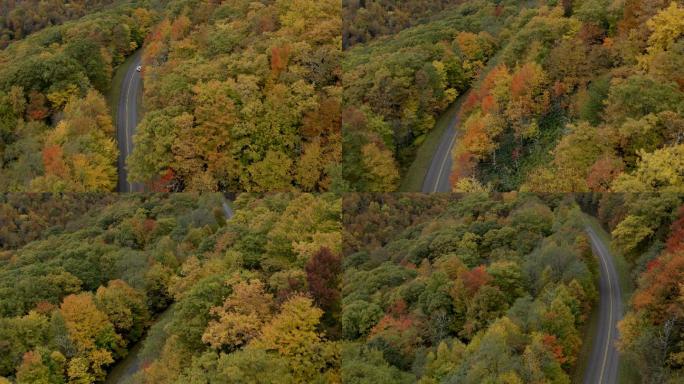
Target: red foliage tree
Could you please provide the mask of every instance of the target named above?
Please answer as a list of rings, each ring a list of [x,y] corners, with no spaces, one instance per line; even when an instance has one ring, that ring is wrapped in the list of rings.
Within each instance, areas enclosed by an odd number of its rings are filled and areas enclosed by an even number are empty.
[[[284,47],[272,47],[271,52],[271,67],[274,77],[276,77],[283,71],[287,68],[289,57],[291,50],[289,46],[285,45]]]
[[[496,106],[494,97],[491,95],[487,95],[482,98],[481,105],[482,110],[483,114],[486,114],[492,112]]]
[[[342,271],[341,257],[335,254],[327,248],[323,247],[313,255],[305,267],[309,290],[314,299],[316,304],[321,308],[327,311],[335,307],[338,303],[340,298],[339,281],[339,277]]]
[[[671,228],[670,234],[666,242],[666,250],[671,253],[674,253],[678,251],[684,251],[684,205],[678,209],[678,219],[672,223]]]
[[[41,93],[36,91],[32,91],[29,95],[29,103],[27,106],[26,110],[29,120],[43,120],[49,115],[49,110],[46,106],[46,97]]]
[[[36,302],[35,311],[41,314],[48,315],[58,307],[56,305],[44,300],[42,300],[37,303]]]
[[[61,177],[65,177],[67,174],[67,167],[64,161],[63,155],[63,151],[61,147],[56,145],[45,147],[42,152],[43,162],[44,167],[46,175],[53,175]]]
[[[472,295],[476,293],[480,288],[488,283],[492,278],[486,270],[486,268],[483,264],[468,271],[464,271],[460,273],[459,278],[464,282],[464,286],[468,293]]]
[[[658,323],[662,320],[662,314],[667,313],[679,313],[679,309],[681,305],[677,299],[679,295],[680,284],[684,279],[684,253],[680,252],[673,253],[666,253],[660,256],[657,263],[652,263],[647,271],[642,274],[640,278],[640,288],[635,293],[633,297],[633,306],[636,311],[645,310],[651,317],[654,322]]]
[[[609,155],[600,158],[592,165],[588,173],[587,179],[587,183],[591,190],[601,192],[608,192],[613,181],[624,169],[624,165],[622,161],[614,156]]]
[[[476,90],[472,90],[468,95],[465,100],[459,112],[461,117],[465,116],[475,109],[479,102],[481,98]]]
[[[557,360],[559,364],[563,364],[568,361],[564,355],[563,351],[563,347],[559,344],[557,339],[555,335],[544,334],[542,340],[543,343],[553,355],[556,360]]]
[[[172,169],[167,169],[163,175],[156,180],[149,182],[148,186],[151,191],[158,192],[171,192],[174,188],[175,174]]]

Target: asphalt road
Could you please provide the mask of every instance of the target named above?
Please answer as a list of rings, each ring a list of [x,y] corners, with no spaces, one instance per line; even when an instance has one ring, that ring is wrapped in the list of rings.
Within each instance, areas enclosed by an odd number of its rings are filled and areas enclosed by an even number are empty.
[[[423,183],[422,192],[428,193],[439,192],[451,192],[451,187],[449,179],[453,162],[451,152],[456,139],[456,126],[458,123],[458,117],[455,117],[453,122],[445,131],[435,154],[433,158]]]
[[[591,228],[586,228],[589,235],[594,253],[599,258],[600,268],[599,291],[599,318],[598,329],[596,333],[596,339],[592,348],[591,357],[584,379],[584,384],[617,384],[618,376],[619,353],[616,348],[618,337],[617,322],[622,319],[623,305],[620,285],[613,258],[608,248]]]
[[[451,192],[450,174],[451,175],[453,161],[452,156],[452,149],[456,141],[458,132],[456,128],[459,123],[459,117],[457,112],[443,134],[436,152],[433,157],[429,168],[423,181],[422,192],[426,193],[443,192]],[[468,91],[458,97],[456,101],[458,110],[470,91]]]
[[[222,204],[222,205],[226,219],[230,219],[233,216],[234,212],[226,202],[227,201],[223,201]]]
[[[137,99],[141,96],[142,88],[142,81],[140,73],[136,71],[136,67],[141,64],[141,51],[137,51],[133,56],[133,62],[129,67],[123,79],[120,96],[118,103],[118,109],[116,121],[117,137],[119,153],[119,157],[117,161],[118,175],[117,192],[140,192],[144,191],[144,186],[140,183],[128,183],[128,173],[126,167],[126,160],[133,150],[133,136],[139,120]]]
[[[143,341],[145,340],[140,340],[129,350],[127,356],[122,360],[116,363],[111,369],[104,382],[104,384],[130,384],[133,377],[144,365],[150,363],[141,356]],[[232,219],[234,212],[230,207],[225,200],[222,202],[222,206],[226,219]],[[171,307],[168,307],[163,313],[159,315],[156,321],[158,321],[166,315],[170,311]]]

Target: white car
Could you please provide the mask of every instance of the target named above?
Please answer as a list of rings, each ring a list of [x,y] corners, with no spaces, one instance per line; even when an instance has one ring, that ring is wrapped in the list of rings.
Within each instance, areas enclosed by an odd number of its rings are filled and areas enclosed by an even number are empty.
[[[142,68],[143,67],[139,65],[139,66],[136,67],[136,71],[141,72]]]

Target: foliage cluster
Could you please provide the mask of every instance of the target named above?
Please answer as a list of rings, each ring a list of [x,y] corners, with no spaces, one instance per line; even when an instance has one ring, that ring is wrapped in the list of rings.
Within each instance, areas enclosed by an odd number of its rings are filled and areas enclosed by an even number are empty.
[[[684,87],[677,64],[683,61],[684,9],[678,2],[633,0],[622,3],[599,0],[571,1],[571,8],[558,5],[543,6],[530,11],[530,17],[501,50],[502,64],[489,72],[481,85],[471,93],[461,109],[461,138],[454,149],[453,190],[466,191],[473,188],[473,178],[490,189],[547,192],[613,191],[619,192],[681,191],[684,187],[681,138],[684,121]]]
[[[7,243],[0,262],[0,376],[11,377],[18,383],[92,383],[104,380],[107,367],[127,354],[127,348],[140,339],[153,318],[173,304],[167,328],[154,330],[164,333],[161,352],[135,379],[143,383],[190,382],[201,378],[215,383],[238,377],[248,380],[268,372],[276,382],[332,382],[339,376],[339,346],[331,340],[339,336],[339,279],[341,271],[340,199],[333,195],[283,194],[263,196],[241,194],[234,203],[235,215],[229,220],[225,220],[221,195],[149,194],[128,196],[90,195],[81,213],[67,211],[78,195],[44,197],[24,204],[26,197],[8,196],[1,221],[20,223],[28,221],[23,215],[38,219],[37,209],[48,209],[64,215],[37,229],[32,241]]]
[[[340,9],[337,1],[292,0],[204,2],[177,0],[166,5],[166,17],[154,29],[146,42],[143,55],[145,88],[143,100],[146,112],[134,138],[135,147],[128,163],[131,181],[167,180],[163,188],[175,191],[285,191],[289,190],[324,191],[332,188],[333,176],[338,173],[341,154],[339,65],[340,47]]]
[[[596,298],[597,264],[592,254],[579,207],[565,195],[423,195],[414,199],[409,196],[359,194],[344,200],[353,213],[344,216],[344,271],[341,324],[344,337],[351,342],[343,352],[342,373],[346,383],[378,382],[463,383],[501,382],[542,382],[569,383],[572,370],[577,361],[582,341],[580,331]]]
[[[0,178],[5,181],[0,186],[0,191],[77,192],[87,191],[94,192],[112,191],[116,184],[116,161],[118,154],[114,140],[114,130],[109,110],[102,95],[109,90],[113,69],[142,44],[156,18],[153,11],[133,5],[121,5],[90,14],[77,20],[43,29],[0,50]],[[71,8],[83,2],[69,2]],[[40,2],[47,8],[51,2]]]
[[[61,0],[30,0],[26,1],[2,0],[0,4],[0,49],[4,49],[10,42],[21,39],[30,34],[50,26],[60,24],[66,21],[79,18],[96,9],[112,4],[115,0],[78,0],[66,2]]]
[[[394,34],[404,29],[418,24],[433,17],[440,12],[464,2],[463,0],[454,1],[449,0],[342,0],[343,31],[342,29],[343,47],[347,48],[359,43],[364,43],[381,36]]]
[[[521,5],[512,1],[501,2],[484,0],[476,0],[445,11],[433,21],[404,30],[392,36],[357,45],[346,51],[342,64],[344,92],[343,103],[343,173],[348,189],[360,191],[392,191],[398,187],[400,178],[414,159],[416,150],[435,126],[435,118],[469,88],[472,82],[484,69],[488,61],[511,33],[510,28],[516,28]]]

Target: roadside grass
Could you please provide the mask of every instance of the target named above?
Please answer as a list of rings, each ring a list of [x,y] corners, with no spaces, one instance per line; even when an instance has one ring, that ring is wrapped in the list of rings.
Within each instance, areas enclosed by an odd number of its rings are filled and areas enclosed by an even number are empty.
[[[490,71],[496,67],[501,61],[503,49],[499,49],[497,53],[490,59],[477,77],[470,85],[437,119],[435,126],[427,135],[426,139],[416,152],[416,156],[414,160],[403,177],[399,187],[399,192],[421,192],[424,179],[427,175],[430,165],[445,132],[460,110],[460,106],[466,98],[469,92],[473,89],[478,89]],[[458,126],[454,128],[459,136]]]
[[[113,120],[116,125],[116,120],[118,111],[118,107],[122,86],[123,80],[128,70],[135,60],[133,55],[131,55],[121,64],[116,68],[113,79],[112,77],[111,87],[107,95],[107,101],[109,105]]]
[[[597,219],[585,214],[585,221],[604,242],[609,245],[616,267],[622,293],[623,303],[626,310],[635,287],[630,275],[630,270],[629,265],[623,255],[612,247],[611,238],[610,234],[601,226]],[[587,325],[587,332],[585,336],[582,356],[586,356],[585,361],[578,365],[575,373],[573,382],[581,382],[583,378],[585,369],[587,368],[590,357],[585,354],[584,348],[594,340],[597,328],[597,324],[591,324],[592,321],[598,323],[598,311],[594,310],[591,315],[590,324]],[[639,372],[635,364],[630,364],[624,355],[620,355],[620,362],[618,366],[618,382],[621,384],[636,384],[641,382]]]
[[[582,345],[579,355],[580,356],[573,371],[572,378],[572,383],[583,383],[587,368],[588,369],[591,358],[591,353],[598,329],[599,322],[598,299],[594,304],[593,309],[588,318],[586,324],[582,327],[581,332],[583,336]]]
[[[459,97],[445,112],[440,115],[434,128],[428,133],[424,142],[418,149],[414,160],[408,169],[401,182],[399,189],[402,192],[421,192],[423,183],[431,164],[433,158],[441,142],[442,137],[456,116],[460,108],[461,104],[465,94]]]
[[[149,362],[158,358],[168,335],[165,330],[166,325],[172,320],[174,309],[173,304],[157,317],[141,339],[129,350],[127,356],[122,360],[117,362],[113,365],[103,384],[129,384],[137,382],[134,377],[137,372],[135,367],[142,368],[146,362]]]
[[[596,218],[590,217],[587,214],[587,223],[604,242],[610,246],[610,250],[615,262],[622,292],[623,300],[626,304],[630,300],[634,287],[633,283],[630,276],[630,270],[628,262],[621,253],[615,250],[612,246],[612,242],[610,234],[601,226]]]

